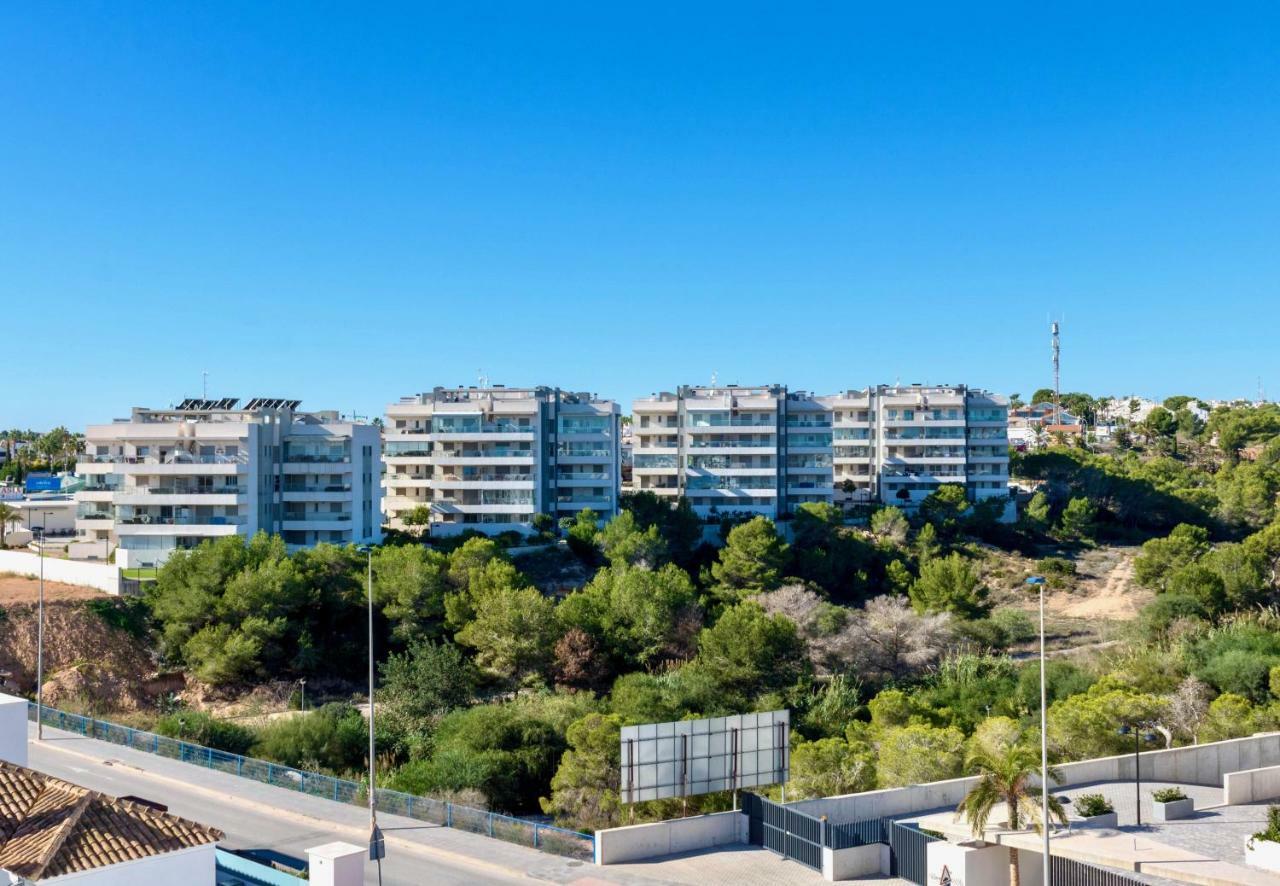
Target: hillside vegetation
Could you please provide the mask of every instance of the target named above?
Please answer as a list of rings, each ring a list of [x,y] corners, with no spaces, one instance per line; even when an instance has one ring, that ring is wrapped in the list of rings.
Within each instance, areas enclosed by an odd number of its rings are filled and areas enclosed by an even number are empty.
[[[679,813],[674,803],[652,803],[625,810],[618,801],[619,729],[626,724],[786,707],[794,711],[793,771],[787,797],[808,797],[959,776],[970,751],[1038,739],[1038,665],[1020,655],[1035,635],[1025,578],[1039,573],[1049,580],[1058,655],[1048,665],[1049,744],[1057,760],[1120,752],[1131,746],[1118,727],[1142,721],[1168,746],[1280,728],[1280,618],[1273,609],[1280,577],[1280,529],[1274,507],[1280,484],[1280,421],[1271,408],[1227,410],[1171,434],[1134,427],[1121,449],[1106,453],[1058,446],[1013,459],[1015,474],[1038,487],[1013,526],[996,523],[996,505],[969,505],[959,487],[941,487],[910,520],[894,507],[875,511],[866,528],[854,528],[836,507],[804,504],[784,532],[764,517],[722,525],[723,548],[701,545],[702,526],[684,502],[674,510],[647,493],[631,497],[622,513],[600,528],[589,512],[561,527],[568,549],[514,562],[495,541],[472,536],[429,547],[405,536],[371,555],[380,665],[378,747],[391,787],[474,802],[517,814],[546,813],[567,826],[598,827]],[[146,593],[144,622],[158,668],[183,668],[204,694],[236,696],[264,683],[305,680],[324,706],[311,713],[250,728],[181,709],[156,710],[160,730],[287,762],[357,775],[364,765],[361,715],[349,703],[359,692],[365,657],[364,555],[329,545],[289,555],[279,538],[223,538],[173,556]],[[725,808],[728,796],[690,797],[688,811]]]

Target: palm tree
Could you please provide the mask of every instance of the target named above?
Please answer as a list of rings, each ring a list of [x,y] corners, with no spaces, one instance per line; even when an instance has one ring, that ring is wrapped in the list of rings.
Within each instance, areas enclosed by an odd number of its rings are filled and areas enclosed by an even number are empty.
[[[976,772],[979,779],[957,807],[957,817],[963,815],[971,825],[975,836],[982,838],[989,817],[998,804],[1005,804],[1008,811],[1008,828],[1013,831],[1022,830],[1022,821],[1029,821],[1038,833],[1041,829],[1039,797],[1030,788],[1030,779],[1039,770],[1040,752],[1022,744],[1012,743],[995,748],[979,748],[970,754],[966,762],[967,771]],[[1020,886],[1017,849],[1009,847],[1011,886]],[[1066,813],[1060,801],[1050,795],[1049,810],[1051,817],[1066,825]],[[1051,766],[1048,770],[1049,779],[1054,783],[1061,782],[1061,774]]]
[[[4,503],[0,503],[0,549],[5,548],[4,541],[10,524],[16,522],[20,515],[18,510]]]

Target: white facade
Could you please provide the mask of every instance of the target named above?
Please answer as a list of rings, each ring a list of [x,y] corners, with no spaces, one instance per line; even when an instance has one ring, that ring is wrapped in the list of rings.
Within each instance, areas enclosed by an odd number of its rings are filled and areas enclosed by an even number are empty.
[[[406,397],[387,407],[384,448],[387,525],[401,529],[406,512],[424,506],[430,508],[430,532],[439,536],[474,530],[493,534],[511,530],[529,533],[534,515],[542,513],[557,519],[589,508],[606,519],[617,513],[621,479],[620,440],[620,409],[615,402],[553,388],[435,388],[432,392]]]
[[[78,541],[115,550],[122,567],[161,563],[173,550],[192,547],[206,539],[262,531],[281,535],[291,547],[305,547],[321,542],[344,544],[381,540],[380,437],[377,427],[341,420],[336,412],[297,413],[297,401],[252,401],[240,410],[231,401],[196,401],[185,408],[161,410],[135,408],[129,418],[87,428],[85,454],[76,469],[86,482],[76,494]]]
[[[705,519],[732,514],[761,514],[775,519],[804,502],[830,502],[833,496],[832,439],[831,414],[821,401],[804,392],[791,392],[781,385],[754,387],[681,387],[674,393],[663,393],[633,401],[633,489],[674,498],[684,494],[696,513]]]
[[[40,884],[67,884],[71,886],[138,886],[142,884],[180,884],[184,886],[215,886],[217,877],[216,864],[216,844],[209,844],[177,850],[145,858],[125,861],[75,873],[40,879]]]
[[[875,387],[821,398],[781,387],[686,387],[636,400],[633,405],[633,488],[673,498],[684,495],[704,520],[727,514],[761,514],[777,519],[806,502],[883,503],[912,508],[943,483],[963,484],[971,500],[1008,497],[1007,400],[989,393],[960,386],[911,386]]]

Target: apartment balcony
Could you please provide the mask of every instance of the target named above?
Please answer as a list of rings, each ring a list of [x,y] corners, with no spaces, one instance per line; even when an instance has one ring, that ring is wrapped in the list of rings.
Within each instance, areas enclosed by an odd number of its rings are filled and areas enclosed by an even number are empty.
[[[217,506],[236,505],[244,503],[247,497],[247,489],[243,487],[185,488],[160,486],[126,488],[118,491],[112,497],[112,502],[117,505],[150,506]]]
[[[74,493],[76,501],[97,502],[111,502],[115,494],[119,491],[121,487],[114,485],[109,486],[105,485],[98,485],[91,487],[87,485]]]
[[[834,427],[832,421],[794,421],[788,420],[785,425],[787,433],[794,433],[811,432],[815,430],[830,430]]]
[[[556,480],[557,485],[564,487],[591,486],[598,486],[612,483],[613,474],[609,472],[580,472],[578,473],[569,473],[557,475]]]
[[[821,483],[789,482],[786,488],[788,495],[834,496],[834,487],[833,482]]]
[[[532,502],[522,503],[489,503],[485,504],[471,503],[465,503],[453,498],[442,498],[431,502],[430,506],[432,513],[443,514],[535,514],[535,506]]]
[[[245,474],[249,472],[247,458],[242,457],[238,459],[221,456],[197,457],[193,460],[172,460],[162,461],[157,458],[134,458],[98,456],[102,461],[77,463],[77,473],[88,475],[92,474],[174,476],[205,475],[215,475],[219,476]]]
[[[722,441],[712,442],[703,442],[696,440],[690,442],[689,451],[692,454],[719,455],[752,455],[771,456],[777,453],[777,446],[771,443]]]
[[[187,536],[216,537],[237,534],[243,526],[247,525],[247,518],[243,517],[155,517],[144,523],[144,518],[133,518],[117,521],[114,527],[117,536]]]
[[[740,498],[764,497],[771,498],[776,497],[777,491],[775,487],[761,488],[754,487],[746,488],[741,487],[731,488],[714,487],[710,488],[701,488],[687,487],[686,495],[692,497],[722,499],[728,501]]]
[[[531,474],[489,475],[478,475],[472,476],[447,474],[431,481],[432,487],[438,489],[463,490],[467,489],[520,490],[528,491],[534,489],[535,477]]]
[[[739,476],[776,477],[779,471],[778,467],[742,466],[735,466],[702,467],[686,467],[686,475],[691,479],[700,477]]]
[[[915,466],[920,465],[963,465],[967,462],[965,455],[923,455],[903,456],[890,454],[885,457],[884,466],[907,465]]]
[[[589,508],[597,512],[611,510],[613,506],[613,496],[605,493],[605,495],[593,496],[557,495],[556,500],[556,510],[561,511],[567,511],[574,512]]]
[[[532,443],[535,439],[535,434],[531,428],[516,430],[449,431],[433,432],[429,438],[436,443],[453,442],[481,442],[496,441],[515,443]]]
[[[632,428],[632,432],[633,436],[665,435],[673,435],[679,433],[679,426],[674,424],[666,426],[651,425],[647,427],[641,427],[633,423]]]
[[[437,450],[433,455],[430,463],[436,466],[485,465],[492,466],[534,466],[536,454],[532,449],[491,448],[487,449],[471,449]]]
[[[389,473],[384,476],[385,485],[389,487],[406,488],[427,488],[433,485],[434,481],[431,477],[418,475]]]
[[[615,453],[609,449],[596,449],[592,450],[574,449],[572,450],[561,450],[557,452],[555,461],[559,465],[598,464],[602,462],[612,462]]]
[[[682,429],[688,435],[740,434],[777,435],[777,430],[776,424],[772,422],[765,424],[752,422],[748,423],[733,422],[722,424],[689,424]]]
[[[346,500],[350,498],[352,488],[350,484],[334,484],[323,486],[319,485],[297,488],[285,488],[282,493],[282,501],[287,502],[314,502]]]
[[[286,531],[329,530],[350,530],[352,526],[352,515],[348,513],[339,514],[325,513],[310,513],[303,516],[286,514],[281,520],[281,530]]]

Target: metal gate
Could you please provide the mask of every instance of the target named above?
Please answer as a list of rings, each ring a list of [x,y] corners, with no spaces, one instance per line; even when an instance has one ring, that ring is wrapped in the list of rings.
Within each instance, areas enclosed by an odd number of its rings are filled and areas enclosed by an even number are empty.
[[[749,843],[759,845],[782,856],[818,871],[822,871],[822,851],[825,834],[824,824],[821,820],[773,802],[745,791],[742,795],[742,807],[748,818]]]
[[[940,839],[922,831],[913,823],[890,822],[888,826],[888,841],[890,849],[891,874],[923,886],[927,883],[928,866],[927,861],[927,845]]]
[[[1050,871],[1051,882],[1057,886],[1141,886],[1142,881],[1126,876],[1122,873],[1096,867],[1068,858],[1057,856],[1051,856]]]

